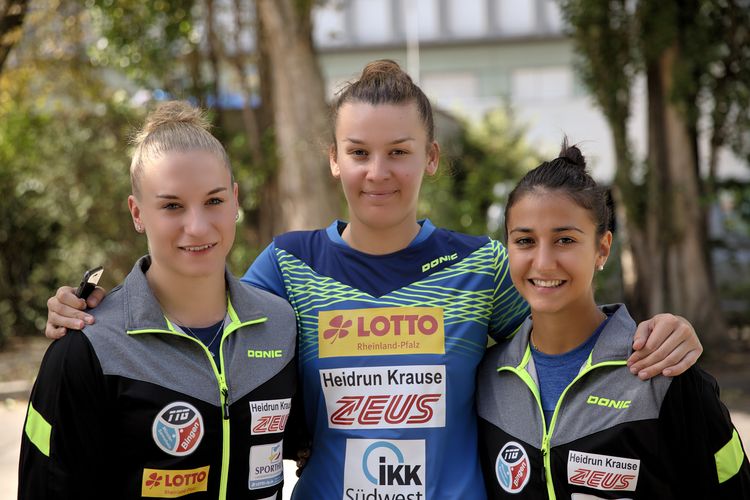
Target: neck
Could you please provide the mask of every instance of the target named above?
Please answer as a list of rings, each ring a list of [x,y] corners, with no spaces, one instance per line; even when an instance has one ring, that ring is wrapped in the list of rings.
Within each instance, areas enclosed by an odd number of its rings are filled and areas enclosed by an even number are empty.
[[[421,227],[414,218],[408,218],[398,225],[385,228],[374,228],[361,223],[356,220],[352,220],[343,231],[342,237],[350,247],[365,253],[375,255],[383,255],[396,252],[407,247],[419,233]]]
[[[592,301],[589,306],[581,308],[566,308],[566,310],[553,313],[545,313],[535,312],[532,308],[533,328],[531,335],[531,342],[537,350],[547,354],[561,354],[576,348],[587,340],[607,316],[600,311]]]
[[[153,262],[146,274],[148,282],[164,313],[170,320],[182,326],[195,327],[208,327],[220,321],[225,317],[227,309],[226,302],[226,287],[224,273],[200,277],[192,277],[176,276]]]

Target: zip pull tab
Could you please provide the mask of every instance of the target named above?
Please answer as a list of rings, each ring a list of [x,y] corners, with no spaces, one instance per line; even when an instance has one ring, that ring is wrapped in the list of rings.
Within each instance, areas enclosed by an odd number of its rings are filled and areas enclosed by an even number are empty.
[[[546,458],[548,454],[548,445],[549,441],[548,436],[543,437],[542,450],[542,463],[541,472],[542,472],[541,476],[542,482],[546,484]]]
[[[222,404],[222,408],[223,418],[226,420],[230,419],[229,418],[229,412],[228,393],[228,389],[226,388],[222,388],[221,391],[223,399]]]

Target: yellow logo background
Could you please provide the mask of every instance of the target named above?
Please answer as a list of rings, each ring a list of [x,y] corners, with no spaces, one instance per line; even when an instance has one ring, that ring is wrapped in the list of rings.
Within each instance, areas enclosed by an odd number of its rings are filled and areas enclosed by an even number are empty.
[[[175,470],[153,469],[144,468],[142,482],[142,496],[154,498],[175,498],[197,492],[207,491],[209,466],[186,470]]]
[[[331,357],[370,355],[417,354],[445,354],[445,341],[443,310],[438,307],[393,307],[391,308],[378,308],[326,311],[320,311],[318,315],[319,345],[319,354],[320,358]]]

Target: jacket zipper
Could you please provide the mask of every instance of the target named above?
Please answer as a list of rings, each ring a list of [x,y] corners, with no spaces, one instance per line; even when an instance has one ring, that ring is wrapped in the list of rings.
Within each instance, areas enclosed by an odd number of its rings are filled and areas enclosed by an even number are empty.
[[[230,334],[242,327],[261,323],[268,321],[266,317],[244,322],[240,322],[232,306],[228,302],[228,312],[231,322],[223,331],[219,347],[219,364],[221,371],[217,369],[216,362],[209,349],[197,339],[176,330],[165,316],[169,329],[158,329],[128,330],[127,334],[156,333],[161,333],[174,335],[189,339],[201,346],[207,357],[213,370],[218,385],[222,415],[222,457],[220,483],[220,487],[218,499],[227,500],[227,489],[230,454],[230,431],[229,408],[229,389],[225,374],[223,350],[223,342]]]
[[[541,403],[541,398],[539,390],[533,379],[526,368],[531,357],[531,348],[527,346],[525,354],[520,364],[516,367],[501,367],[496,370],[499,372],[504,370],[515,373],[529,387],[537,402],[540,413],[543,428],[542,439],[542,448],[541,450],[543,459],[542,470],[542,478],[546,483],[549,500],[555,500],[556,498],[552,478],[550,448],[551,437],[553,434],[559,410],[562,402],[569,389],[579,380],[585,375],[595,369],[608,366],[621,366],[626,364],[627,360],[602,362],[595,365],[591,365],[591,359],[592,353],[590,353],[583,368],[567,387],[562,392],[556,404],[550,423],[549,430],[547,428]]]

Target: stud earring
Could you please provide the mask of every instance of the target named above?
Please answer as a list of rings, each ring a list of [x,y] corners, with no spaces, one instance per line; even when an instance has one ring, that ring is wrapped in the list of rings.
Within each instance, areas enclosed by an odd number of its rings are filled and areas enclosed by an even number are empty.
[[[236,212],[235,220],[236,222],[239,221],[240,216],[239,211],[237,214]]]
[[[602,264],[598,266],[597,270],[599,271],[603,271],[604,269],[604,265]]]
[[[144,228],[143,227],[140,223],[136,223],[135,225],[135,229],[138,233],[142,233],[144,232]]]

